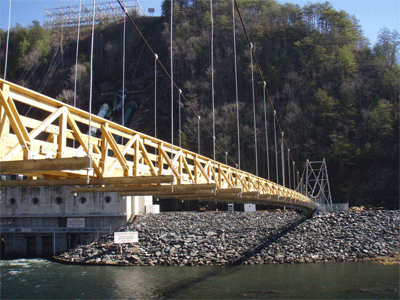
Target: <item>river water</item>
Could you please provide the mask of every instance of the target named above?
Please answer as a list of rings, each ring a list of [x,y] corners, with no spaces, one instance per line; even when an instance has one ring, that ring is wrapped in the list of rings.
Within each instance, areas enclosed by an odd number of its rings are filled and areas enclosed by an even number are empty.
[[[25,299],[29,298],[42,299],[82,299],[135,298],[146,299],[150,298],[197,299],[203,298],[246,299],[250,298],[291,299],[295,298],[356,299],[399,299],[399,267],[379,265],[367,262],[265,265],[253,265],[225,267],[164,267],[160,266],[152,267],[98,266],[64,265],[41,259],[21,259],[17,260],[0,261],[1,277],[1,299]]]

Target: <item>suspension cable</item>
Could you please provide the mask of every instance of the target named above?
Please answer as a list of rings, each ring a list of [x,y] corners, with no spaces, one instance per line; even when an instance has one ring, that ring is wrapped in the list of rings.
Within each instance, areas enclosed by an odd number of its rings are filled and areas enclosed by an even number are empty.
[[[80,29],[81,10],[82,0],[80,0],[78,18],[77,39],[76,48],[75,70],[74,85],[74,107],[76,107],[77,93],[77,75],[78,61],[79,47]],[[74,141],[75,143],[75,140]]]
[[[275,163],[276,173],[276,183],[278,183],[278,178],[279,174],[278,169],[279,168],[278,163],[278,158],[277,145],[277,141],[276,124],[276,112],[274,109],[274,132],[275,148],[275,157],[276,165]]]
[[[179,100],[178,98],[179,112],[178,116],[179,118],[179,146],[181,149],[181,135],[182,131],[181,124],[182,120],[181,119],[181,97],[182,91],[183,90],[179,89]]]
[[[254,135],[255,155],[255,159],[256,173],[257,178],[258,176],[258,162],[257,139],[256,120],[256,115],[255,100],[255,96],[254,77],[253,58],[253,43],[251,43],[250,46],[251,69],[252,87],[253,108],[254,130]]]
[[[173,74],[173,4],[174,0],[171,0],[171,4],[170,29],[170,60],[171,66],[170,64],[171,88],[171,162],[173,158],[173,143],[174,145],[173,136],[174,124],[173,119],[174,121],[173,106],[174,85]],[[172,167],[171,165],[171,169],[172,171]]]
[[[216,138],[215,133],[215,103],[214,78],[214,36],[213,7],[213,2],[214,1],[210,0],[210,4],[211,24],[211,64],[212,94],[212,117],[213,135],[212,133],[213,141],[213,154],[214,166],[215,164],[215,157],[216,153],[215,148],[215,142]]]
[[[11,9],[11,0],[9,2],[9,12],[8,25],[7,38],[6,45],[5,62],[4,76],[4,80],[6,80],[7,67],[8,59],[8,53],[9,41],[10,27]]]
[[[157,137],[157,66],[158,56],[159,55],[155,54],[155,71],[154,76],[155,80],[154,97],[154,130],[155,134],[154,135],[156,139]]]
[[[139,35],[147,47],[154,57],[155,57],[155,53],[143,35],[140,30],[131,17],[128,13],[126,7],[122,4],[121,0],[117,0],[120,5],[122,10],[124,11],[130,22],[134,27],[136,31]],[[197,113],[196,111],[183,94],[182,93],[182,98],[185,102],[185,103],[190,109],[196,117],[198,117],[199,121],[204,128],[210,136],[213,136],[211,131],[205,123],[200,117]],[[175,82],[174,82],[172,77],[167,70],[160,60],[158,60],[159,64],[163,71],[166,75],[171,81],[171,85],[172,85],[178,90],[180,89],[179,88]],[[225,151],[225,149],[216,139],[216,145]],[[236,162],[228,155],[229,159],[232,163],[236,165]],[[172,15],[172,10],[171,13]]]
[[[73,104],[75,108],[76,107],[77,97],[77,77],[78,63],[79,47],[80,29],[81,11],[82,0],[80,0],[78,18],[77,39],[76,46],[75,68],[74,81],[74,100]],[[73,148],[75,148],[75,138],[73,141]]]
[[[93,0],[93,11],[92,26],[91,43],[91,47],[90,68],[90,85],[89,106],[89,125],[88,144],[88,148],[87,155],[90,159],[90,164],[92,164],[92,159],[90,155],[91,149],[90,145],[91,141],[91,136],[92,132],[91,129],[92,109],[93,88],[93,59],[94,39],[94,34],[95,14],[95,0]],[[88,167],[87,172],[87,176],[86,181],[88,185],[90,180],[89,174],[90,170]],[[90,168],[92,167],[91,165]]]
[[[237,142],[238,162],[238,168],[239,170],[241,166],[240,162],[241,164],[240,157],[241,159],[240,150],[240,131],[239,114],[238,83],[237,59],[236,34],[235,15],[234,4],[234,0],[232,0],[232,10],[233,30],[234,51],[234,56],[235,76],[235,86],[236,106],[236,110],[237,116],[236,114],[237,124]]]
[[[287,158],[288,164],[288,170],[287,168],[288,172],[287,170],[288,176],[288,187],[290,190],[291,186],[291,177],[290,172],[291,174],[290,169],[290,149],[288,149],[288,160]]]
[[[89,127],[88,146],[88,156],[90,156],[90,152],[91,130],[91,120],[92,108],[93,88],[93,58],[94,38],[94,33],[95,15],[95,11],[96,7],[95,6],[95,1],[97,0],[93,0],[93,11],[92,26],[91,45],[90,69],[90,87],[89,106]]]
[[[296,169],[295,165],[295,161],[292,161],[293,169],[293,189],[296,189],[296,173],[295,169]]]
[[[286,187],[285,186],[285,170],[284,153],[284,134],[282,131],[282,135],[281,150],[281,156],[282,162],[281,160],[282,168],[282,186]]]
[[[246,29],[242,16],[240,12],[239,7],[236,0],[233,0],[238,14],[240,20],[248,43],[250,45],[251,43],[250,38]],[[260,65],[255,55],[254,56],[255,64],[257,67],[260,78],[264,81]],[[272,110],[275,111],[274,107],[266,86],[265,85],[265,89],[270,105]],[[280,124],[278,119],[277,118],[275,113],[275,120],[280,131],[283,132],[283,131]],[[289,148],[287,142],[285,138],[284,141],[286,148]],[[294,160],[292,156],[291,158],[293,160]]]
[[[200,116],[196,116],[198,117],[198,154],[200,154],[201,147],[200,142],[201,142],[200,135],[200,122],[201,118]]]
[[[265,129],[266,147],[267,166],[267,175],[268,175],[267,179],[270,180],[270,174],[269,155],[269,151],[268,132],[268,128],[267,115],[266,106],[266,102],[265,87],[263,90],[264,114],[265,124]],[[264,86],[266,86],[266,82],[264,80]]]
[[[123,57],[122,76],[122,96],[121,113],[122,123],[121,121],[122,126],[125,126],[125,117],[124,119],[125,111],[125,69],[126,43],[126,15],[124,15],[123,26]]]

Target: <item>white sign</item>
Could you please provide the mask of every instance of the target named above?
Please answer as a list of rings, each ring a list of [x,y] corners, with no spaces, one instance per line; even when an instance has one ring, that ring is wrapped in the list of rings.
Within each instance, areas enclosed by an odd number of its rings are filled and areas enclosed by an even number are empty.
[[[138,241],[138,232],[115,232],[114,235],[114,243],[118,244],[127,243],[137,243]]]
[[[85,226],[85,218],[67,218],[67,227],[70,228],[84,228]]]
[[[248,204],[244,204],[244,211],[247,212],[255,212],[256,210],[256,205],[254,204],[250,204],[250,203]]]

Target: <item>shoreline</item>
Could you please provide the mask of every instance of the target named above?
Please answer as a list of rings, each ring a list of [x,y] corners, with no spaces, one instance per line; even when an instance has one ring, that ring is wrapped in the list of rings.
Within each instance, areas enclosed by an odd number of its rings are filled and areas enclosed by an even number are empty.
[[[221,212],[217,214],[206,212],[179,212],[141,215],[132,223],[117,231],[138,231],[140,241],[136,244],[124,244],[118,245],[113,243],[113,234],[109,234],[87,245],[82,245],[58,256],[54,257],[54,261],[65,263],[103,265],[150,266],[161,265],[170,266],[233,265],[287,263],[333,262],[368,260],[380,257],[389,257],[399,252],[400,240],[400,211],[348,211],[314,216],[312,219],[306,219],[291,211],[284,212],[261,212],[247,213],[237,212],[233,213]]]

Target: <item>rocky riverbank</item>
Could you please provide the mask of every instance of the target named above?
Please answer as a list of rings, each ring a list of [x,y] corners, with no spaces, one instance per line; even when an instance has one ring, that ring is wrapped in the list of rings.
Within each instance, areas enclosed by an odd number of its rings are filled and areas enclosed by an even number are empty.
[[[123,244],[121,248],[113,242],[113,234],[102,237],[89,245],[81,246],[59,256],[58,258],[68,262],[128,265],[169,265],[178,266],[254,264],[275,263],[298,263],[311,262],[354,261],[368,259],[398,253],[400,248],[400,211],[365,211],[361,212],[344,212],[320,215],[306,221],[295,212],[211,213],[181,212],[142,215],[137,217],[135,221],[118,231],[137,231],[139,236],[139,244]]]

